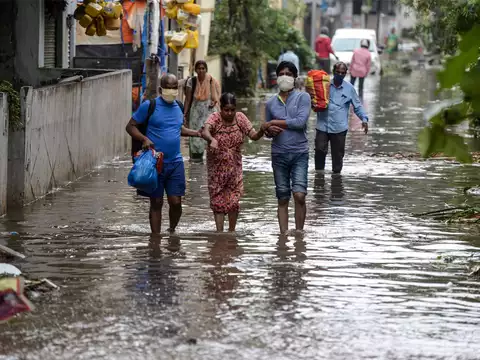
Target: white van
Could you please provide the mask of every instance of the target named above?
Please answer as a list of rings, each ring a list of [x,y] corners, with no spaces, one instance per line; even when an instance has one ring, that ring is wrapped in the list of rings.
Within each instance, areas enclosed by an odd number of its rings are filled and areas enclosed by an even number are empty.
[[[337,29],[332,39],[332,47],[335,53],[339,58],[339,60],[350,66],[353,55],[353,51],[358,48],[360,48],[360,42],[362,39],[366,39],[370,40],[370,50],[372,57],[371,74],[381,73],[381,65],[380,58],[376,44],[376,30],[366,29],[343,28],[345,29]],[[332,65],[338,62],[331,53],[330,58]]]

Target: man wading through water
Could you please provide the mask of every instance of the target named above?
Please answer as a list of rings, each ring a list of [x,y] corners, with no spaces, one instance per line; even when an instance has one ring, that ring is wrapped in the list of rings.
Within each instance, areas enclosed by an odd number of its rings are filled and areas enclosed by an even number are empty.
[[[333,71],[334,74],[333,81],[330,85],[330,100],[327,111],[317,112],[317,120],[315,146],[315,169],[318,171],[323,171],[325,167],[325,162],[328,151],[328,144],[331,144],[332,168],[333,174],[340,174],[342,170],[348,124],[349,117],[350,105],[353,105],[355,114],[362,120],[362,126],[366,135],[368,131],[368,118],[365,112],[353,85],[351,83],[344,81],[347,70],[346,63],[340,62],[334,66]]]
[[[189,129],[183,126],[183,113],[179,103],[175,101],[178,95],[178,80],[173,74],[166,74],[161,79],[161,96],[155,99],[155,109],[149,118],[149,111],[150,101],[144,101],[127,125],[126,130],[133,139],[142,142],[144,149],[153,148],[158,152],[163,152],[163,168],[158,177],[158,188],[152,193],[145,193],[138,190],[138,195],[150,197],[150,209],[149,216],[152,235],[160,234],[161,230],[162,210],[164,194],[166,191],[169,207],[169,218],[170,224],[169,231],[174,232],[182,213],[181,197],[185,195],[186,184],[183,159],[180,149],[181,136],[201,137],[200,132]],[[148,120],[146,135],[142,134],[137,127]]]
[[[280,93],[271,97],[266,104],[266,121],[269,126],[265,129],[267,136],[273,136],[272,147],[272,164],[278,202],[278,219],[281,233],[285,234],[288,229],[288,207],[292,191],[295,204],[295,222],[297,231],[303,231],[306,214],[306,206],[305,199],[307,192],[309,149],[307,135],[307,124],[311,107],[311,99],[308,93],[294,90],[295,80],[299,74],[295,65],[290,62],[281,62],[276,69]]]

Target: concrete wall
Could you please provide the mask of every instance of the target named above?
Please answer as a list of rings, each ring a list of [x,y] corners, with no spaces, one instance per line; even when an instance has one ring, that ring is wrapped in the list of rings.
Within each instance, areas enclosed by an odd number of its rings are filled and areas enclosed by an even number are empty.
[[[9,124],[8,99],[7,94],[3,93],[0,93],[0,216],[6,213],[7,205],[7,187],[8,153],[8,128]]]
[[[223,71],[223,64],[222,57],[219,55],[215,55],[213,56],[209,56],[204,60],[207,62],[208,66],[208,71],[214,78],[218,80],[220,84],[222,83]]]
[[[124,127],[131,115],[131,70],[122,70],[91,77],[79,82],[75,82],[34,89],[30,87],[24,87],[21,92],[22,110],[25,129],[23,136],[21,132],[13,133],[9,154],[11,165],[9,176],[9,206],[20,206],[35,200],[52,190],[78,178],[103,161],[108,160],[127,151],[129,143]]]

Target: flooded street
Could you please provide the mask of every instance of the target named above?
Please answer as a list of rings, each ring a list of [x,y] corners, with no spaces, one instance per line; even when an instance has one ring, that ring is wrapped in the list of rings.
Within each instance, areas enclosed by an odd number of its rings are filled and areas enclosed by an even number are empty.
[[[433,96],[436,81],[423,70],[402,78],[374,77],[366,79],[365,109],[370,116],[370,135],[363,135],[360,123],[352,122],[343,176],[315,174],[311,150],[305,237],[279,238],[269,140],[246,143],[244,161],[245,189],[237,235],[217,235],[209,205],[205,165],[186,163],[187,194],[177,235],[165,235],[161,242],[149,243],[148,203],[137,197],[126,181],[131,164],[129,158],[109,163],[78,182],[0,220],[0,242],[28,256],[14,263],[26,273],[48,278],[62,287],[60,291],[34,301],[37,310],[0,325],[0,359],[233,359],[318,359],[339,360],[370,359],[480,359],[480,280],[468,276],[468,261],[479,254],[480,238],[477,227],[465,225],[448,225],[431,220],[414,218],[410,214],[439,209],[448,204],[464,203],[463,187],[480,183],[480,168],[441,161],[420,161],[370,156],[374,153],[416,152],[417,132],[425,125],[421,110]],[[252,101],[243,106],[258,129],[264,101]],[[312,151],[315,119],[312,115],[310,130]],[[21,235],[12,238],[4,233],[15,231]],[[167,229],[166,211],[162,229]],[[294,220],[291,206],[290,226]]]

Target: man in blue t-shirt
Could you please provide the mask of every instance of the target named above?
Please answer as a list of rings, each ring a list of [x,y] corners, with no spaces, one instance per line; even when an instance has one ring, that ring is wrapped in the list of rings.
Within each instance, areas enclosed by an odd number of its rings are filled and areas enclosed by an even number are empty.
[[[147,121],[150,101],[144,101],[127,125],[126,130],[134,139],[143,143],[143,148],[153,148],[158,152],[162,152],[164,156],[162,173],[158,175],[158,188],[152,193],[139,192],[139,194],[150,198],[150,212],[149,217],[152,234],[159,234],[161,230],[162,210],[164,194],[166,191],[170,210],[169,209],[170,232],[174,232],[182,214],[181,197],[185,195],[186,184],[183,159],[180,149],[181,136],[201,137],[201,133],[187,128],[183,124],[183,112],[176,99],[178,95],[178,79],[172,74],[166,74],[161,79],[160,86],[161,96],[156,99],[156,105],[154,111],[148,120],[147,130],[145,135],[141,133],[137,126]]]

